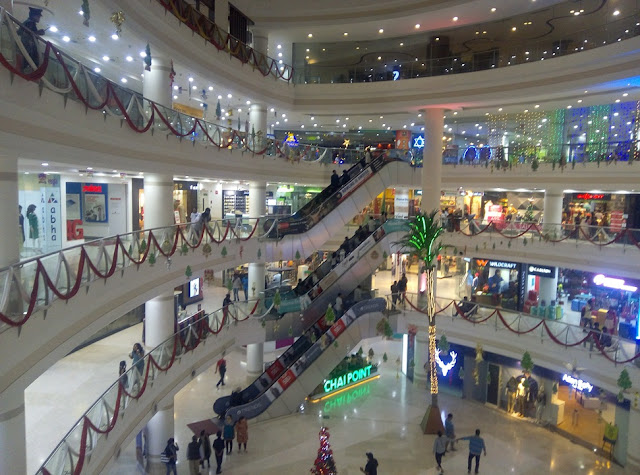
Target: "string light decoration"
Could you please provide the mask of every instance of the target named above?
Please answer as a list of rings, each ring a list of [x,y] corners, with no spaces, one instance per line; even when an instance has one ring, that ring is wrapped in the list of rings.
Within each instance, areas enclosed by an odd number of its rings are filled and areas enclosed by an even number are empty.
[[[589,110],[586,134],[586,141],[585,160],[592,161],[598,161],[604,158],[607,147],[606,141],[608,136],[609,128],[609,121],[611,105],[601,105],[599,106],[592,106]]]
[[[437,358],[434,357],[429,359],[429,365],[431,378],[430,391],[431,395],[438,395],[438,379],[436,375],[435,379],[432,375],[437,374]],[[429,329],[429,337],[428,341],[429,351],[429,355],[436,355],[436,327],[430,324]]]
[[[333,453],[329,441],[330,434],[328,428],[329,427],[322,427],[319,433],[320,447],[318,451],[317,457],[314,462],[314,467],[310,469],[310,472],[315,475],[334,475],[338,473],[333,457]]]

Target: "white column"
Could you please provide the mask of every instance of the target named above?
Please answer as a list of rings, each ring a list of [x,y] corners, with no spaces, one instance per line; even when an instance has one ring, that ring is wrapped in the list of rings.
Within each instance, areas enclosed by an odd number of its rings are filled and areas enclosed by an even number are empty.
[[[249,187],[249,216],[252,218],[257,218],[266,214],[266,182],[258,181],[250,182]]]
[[[248,133],[251,149],[258,151],[264,147],[267,131],[267,107],[261,104],[253,104],[250,106],[249,123],[249,129]],[[250,143],[254,139],[251,135],[253,131],[256,134],[254,143]]]
[[[0,247],[0,268],[14,264],[18,262],[20,258],[19,251],[22,238],[19,230],[18,213],[18,164],[17,157],[13,156],[0,155],[0,223],[4,223],[0,228],[0,241],[2,244]],[[26,217],[27,208],[23,208],[22,213],[24,219],[25,235],[28,239],[29,231],[28,221]]]
[[[428,360],[428,342],[429,338],[427,332],[419,331],[415,336],[414,359],[414,385],[425,388],[428,380],[428,375],[425,366],[427,366]]]
[[[170,175],[150,174],[146,174],[144,178],[144,191],[145,195],[144,218],[144,225],[145,229],[169,226],[174,224],[173,211],[173,177]]]
[[[422,174],[422,203],[421,207],[423,211],[430,212],[436,208],[439,212],[440,206],[441,187],[442,175],[442,140],[444,124],[444,109],[425,109],[423,111],[425,122],[425,141]]]
[[[557,269],[555,269],[555,277],[540,277],[540,285],[539,283],[540,294],[539,296],[540,300],[544,300],[547,306],[551,304],[551,301],[556,301],[557,293]]]
[[[152,62],[150,71],[144,70],[143,91],[143,97],[171,109],[172,105],[172,95],[170,74],[171,70],[171,64],[170,59],[158,54],[151,45],[151,52]]]
[[[557,238],[561,238],[561,227],[558,225],[562,222],[563,199],[563,191],[561,188],[547,187],[545,191],[543,206],[543,232],[548,233],[553,237],[554,232]]]
[[[252,29],[253,39],[252,46],[255,51],[262,54],[267,55],[268,51],[268,33],[262,29],[253,27]]]
[[[248,276],[248,283],[249,299],[255,299],[259,298],[260,293],[264,291],[265,287],[265,263],[249,263]]]
[[[0,473],[5,474],[22,474],[26,473],[26,442],[24,398],[24,388],[15,388],[15,384],[0,394],[0,446],[2,449],[0,452]]]
[[[168,439],[174,437],[174,411],[173,400],[167,405],[159,408],[157,413],[150,419],[146,426],[147,438],[147,452],[148,450],[146,473],[158,475],[163,475],[167,472],[165,464],[160,462],[160,456],[167,444]],[[179,448],[186,453],[188,441],[182,441]]]
[[[229,30],[229,4],[228,0],[215,0],[215,22],[217,26],[226,32],[230,31]]]
[[[174,296],[173,291],[167,291],[145,303],[145,341],[147,348],[151,349],[157,346],[174,334]]]
[[[263,365],[264,357],[264,343],[256,343],[252,344],[247,344],[247,377],[251,382],[261,375],[263,372],[264,363]]]

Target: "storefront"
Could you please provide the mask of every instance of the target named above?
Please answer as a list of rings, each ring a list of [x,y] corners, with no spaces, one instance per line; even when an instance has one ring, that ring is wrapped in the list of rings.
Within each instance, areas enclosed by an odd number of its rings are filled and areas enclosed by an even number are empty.
[[[563,308],[558,301],[557,276],[557,268],[538,264],[528,264],[522,267],[526,272],[526,299],[523,304],[522,310],[527,313],[549,319],[558,320],[563,319]]]
[[[476,258],[471,260],[471,270],[477,281],[473,289],[472,300],[483,305],[500,306],[504,308],[518,311],[522,309],[522,303],[524,300],[525,278],[525,274],[522,270],[522,264],[514,262],[502,261]]]
[[[511,223],[539,223],[542,217],[544,196],[539,192],[502,192],[490,191],[483,194],[482,209],[476,214],[479,218],[481,215],[485,223],[492,222],[499,226],[506,226]]]
[[[20,174],[18,180],[18,197],[19,215],[18,229],[15,235],[19,241],[21,256],[27,257],[55,251],[61,249],[64,240],[63,231],[63,222],[61,204],[61,176],[57,174],[42,174]]]
[[[198,205],[198,194],[199,186],[198,182],[188,181],[174,181],[173,200],[174,220],[176,224],[185,223],[190,222],[190,216],[193,210],[203,211]]]

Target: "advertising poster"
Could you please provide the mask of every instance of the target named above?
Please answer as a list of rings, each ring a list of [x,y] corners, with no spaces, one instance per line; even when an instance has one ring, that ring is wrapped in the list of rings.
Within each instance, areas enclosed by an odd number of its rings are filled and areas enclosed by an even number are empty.
[[[61,203],[60,182],[59,175],[47,175],[46,181],[41,189],[42,215],[41,213],[43,237],[43,252],[49,252],[60,249],[62,238],[61,215]]]
[[[106,198],[108,193],[108,184],[83,183],[82,188],[83,198],[82,202],[83,210],[83,221],[89,223],[104,223],[108,222],[107,206],[107,202]]]
[[[396,189],[395,197],[394,201],[395,211],[395,218],[408,218],[409,210],[409,194],[408,189]]]

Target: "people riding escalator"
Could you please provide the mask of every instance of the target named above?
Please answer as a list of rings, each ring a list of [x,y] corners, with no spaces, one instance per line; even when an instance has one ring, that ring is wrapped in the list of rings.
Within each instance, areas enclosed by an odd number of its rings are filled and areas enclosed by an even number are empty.
[[[343,186],[350,182],[350,177],[348,171],[345,169],[340,177],[340,185]]]

